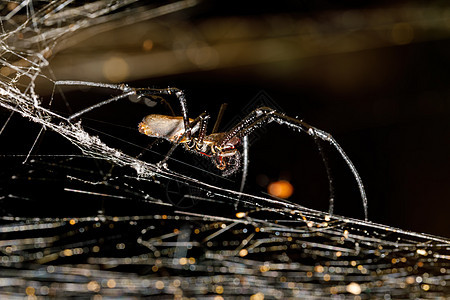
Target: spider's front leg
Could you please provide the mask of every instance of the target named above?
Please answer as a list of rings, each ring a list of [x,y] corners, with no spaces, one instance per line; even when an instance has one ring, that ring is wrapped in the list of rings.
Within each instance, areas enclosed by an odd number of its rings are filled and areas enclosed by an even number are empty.
[[[86,86],[111,89],[122,91],[122,94],[113,97],[90,106],[69,116],[66,120],[70,121],[95,109],[108,104],[134,95],[138,97],[146,97],[159,98],[163,95],[170,95],[175,94],[180,104],[183,118],[184,130],[186,132],[186,136],[189,138],[191,134],[191,126],[189,126],[189,121],[185,95],[183,91],[177,88],[154,89],[152,88],[132,88],[125,84],[113,84],[93,82],[83,81],[61,80],[54,82],[54,85],[51,102],[53,101],[53,97],[56,87],[61,86]]]

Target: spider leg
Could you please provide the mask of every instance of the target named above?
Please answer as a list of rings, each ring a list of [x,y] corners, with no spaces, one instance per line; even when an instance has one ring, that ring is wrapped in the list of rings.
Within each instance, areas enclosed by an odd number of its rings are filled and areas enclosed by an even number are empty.
[[[96,104],[89,107],[69,116],[68,119],[69,121],[97,108],[107,104],[111,103],[134,94],[134,90],[133,92],[132,90],[125,93],[108,99]]]
[[[114,89],[118,90],[125,91],[130,88],[123,84],[112,84],[95,82],[83,81],[65,80],[61,80],[59,81],[55,81],[54,84],[56,86],[60,85],[73,86],[79,86],[79,85],[95,87],[105,88]]]
[[[243,139],[243,152],[242,164],[243,172],[241,181],[240,190],[238,191],[242,192],[244,188],[246,180],[248,173],[248,163],[249,165],[248,156],[248,136],[244,136]]]
[[[124,84],[113,84],[83,81],[60,80],[62,81],[55,81],[53,85],[80,86],[78,85],[121,90],[124,94],[113,97],[91,106],[71,115],[68,119],[69,121],[99,107],[132,95],[135,95],[139,97],[146,96],[154,96],[175,94],[180,103],[186,135],[189,138],[191,134],[191,128],[189,125],[189,121],[186,103],[186,99],[183,91],[177,88],[156,89],[146,88],[132,88]],[[173,115],[173,111],[169,105],[171,110]]]
[[[328,160],[326,156],[323,151],[320,141],[317,137],[318,136],[314,136],[314,140],[316,144],[320,154],[327,174],[329,185],[329,214],[333,216],[334,204],[334,196],[335,198],[334,192],[333,179],[331,171],[331,168],[329,167]]]
[[[223,146],[233,138],[242,138],[252,133],[257,129],[274,121],[279,124],[286,125],[290,128],[305,132],[314,138],[319,138],[329,143],[337,150],[348,166],[353,174],[358,185],[363,205],[365,218],[366,222],[368,220],[367,199],[364,187],[360,176],[352,162],[343,149],[332,136],[331,134],[314,127],[302,121],[284,115],[271,108],[265,107],[261,107],[253,111],[233,128],[225,134],[221,141],[219,141],[219,145]]]
[[[242,140],[243,140],[243,144],[242,163],[242,174],[240,187],[239,192],[242,193],[244,189],[248,172],[248,166],[249,162],[248,157],[248,147],[249,149],[248,142],[248,136],[244,136]],[[237,209],[238,204],[238,200],[236,203],[235,201],[235,209]],[[240,199],[240,195],[239,194],[238,199]]]
[[[208,122],[210,118],[210,116],[205,113],[203,113],[197,118],[200,118],[200,126],[198,139],[198,143],[201,145],[206,135],[206,131]],[[191,127],[192,129],[192,126]]]
[[[113,84],[103,83],[84,81],[60,80],[62,81],[54,81],[54,91],[56,86],[64,85],[69,86],[80,86],[78,85],[86,86],[104,88],[119,90],[124,92],[124,94],[113,97],[91,106],[76,113],[71,115],[67,118],[69,121],[86,113],[94,109],[129,96],[134,94],[134,90],[124,84]]]

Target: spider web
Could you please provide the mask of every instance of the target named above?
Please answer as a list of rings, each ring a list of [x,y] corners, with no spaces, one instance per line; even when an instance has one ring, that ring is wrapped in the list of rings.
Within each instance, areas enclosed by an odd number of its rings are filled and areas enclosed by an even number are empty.
[[[221,299],[226,298],[263,299],[312,298],[393,298],[400,299],[449,297],[449,239],[409,231],[314,210],[281,199],[238,192],[236,188],[240,183],[205,170],[203,165],[188,163],[189,171],[184,171],[187,165],[173,159],[169,169],[161,169],[156,164],[164,155],[161,144],[149,149],[130,138],[126,127],[122,136],[118,127],[112,137],[91,128],[87,118],[77,123],[67,122],[67,115],[59,105],[77,107],[69,93],[65,96],[57,88],[55,98],[43,97],[37,92],[41,81],[53,82],[49,61],[53,53],[71,45],[71,40],[76,32],[98,33],[112,28],[179,12],[196,5],[192,0],[148,5],[143,1],[96,1],[84,4],[68,1],[35,2],[23,1],[1,3],[2,12],[0,100],[4,115],[0,136],[2,143],[0,200],[2,209],[0,225],[0,294],[5,297],[41,296],[68,297],[139,297]]]

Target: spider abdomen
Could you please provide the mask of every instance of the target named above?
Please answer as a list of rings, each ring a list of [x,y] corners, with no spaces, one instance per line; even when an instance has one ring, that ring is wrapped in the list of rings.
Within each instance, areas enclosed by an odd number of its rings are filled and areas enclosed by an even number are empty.
[[[138,126],[139,132],[151,137],[162,138],[166,139],[172,142],[177,142],[180,137],[184,134],[185,130],[184,128],[183,117],[176,117],[154,114],[146,116]],[[198,124],[191,129],[191,133],[195,133],[199,128]],[[194,120],[190,119],[188,120],[191,122]]]

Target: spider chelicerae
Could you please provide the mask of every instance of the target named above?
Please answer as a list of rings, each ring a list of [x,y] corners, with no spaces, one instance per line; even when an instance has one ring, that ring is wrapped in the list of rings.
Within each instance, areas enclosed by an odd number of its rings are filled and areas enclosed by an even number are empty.
[[[242,156],[238,147],[242,140],[259,128],[273,122],[304,132],[316,139],[320,139],[329,143],[338,151],[352,172],[357,183],[364,206],[365,217],[367,221],[367,199],[361,178],[352,162],[342,148],[330,134],[295,118],[290,117],[269,107],[259,107],[254,110],[229,130],[225,132],[213,132],[207,135],[207,127],[210,116],[205,113],[200,114],[196,119],[189,119],[184,92],[177,88],[166,88],[162,89],[148,88],[133,88],[123,84],[112,84],[81,81],[56,81],[54,86],[63,85],[76,85],[98,87],[119,90],[122,94],[103,101],[73,114],[66,119],[70,121],[92,110],[112,102],[128,97],[145,97],[162,99],[168,95],[175,95],[180,103],[182,116],[171,116],[155,114],[146,115],[138,126],[139,132],[152,137],[165,139],[174,144],[171,149],[159,165],[165,166],[167,160],[178,145],[183,145],[189,151],[211,158],[217,168],[223,171],[225,176],[236,172],[240,168]]]

